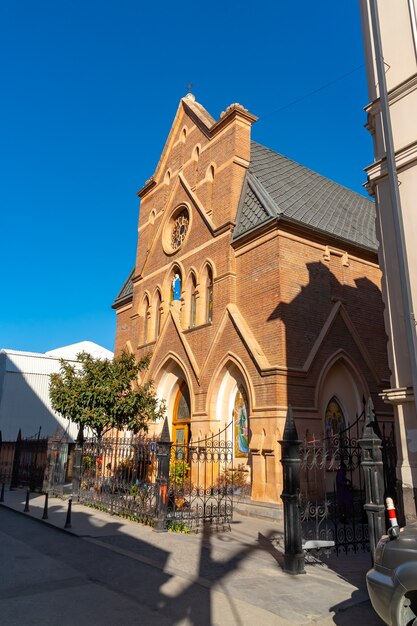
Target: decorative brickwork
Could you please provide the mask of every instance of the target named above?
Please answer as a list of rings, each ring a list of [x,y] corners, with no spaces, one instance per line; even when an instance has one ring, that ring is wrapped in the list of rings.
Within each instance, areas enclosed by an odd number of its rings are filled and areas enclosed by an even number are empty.
[[[153,353],[149,374],[166,403],[171,436],[175,438],[176,397],[180,388],[189,387],[191,417],[189,436],[195,440],[228,425],[233,416],[237,391],[244,392],[249,421],[249,454],[234,457],[250,471],[253,501],[280,502],[282,487],[279,440],[282,436],[288,404],[292,405],[300,437],[305,433],[323,433],[325,412],[331,398],[335,396],[347,420],[353,421],[362,409],[362,396],[373,396],[377,414],[388,420],[392,416],[378,396],[389,379],[380,285],[380,278],[370,217],[374,205],[365,199],[295,164],[286,169],[285,156],[267,163],[268,151],[251,142],[251,125],[257,119],[237,103],[228,107],[217,122],[189,95],[181,101],[156,172],[139,193],[141,200],[137,259],[130,286],[126,283],[114,304],[118,317],[115,354],[127,348],[140,356],[149,351]],[[163,244],[170,220],[180,206],[190,220],[180,244],[169,249]],[[181,298],[172,301],[171,284],[175,272],[181,277]],[[268,191],[269,169],[276,161],[281,165]],[[145,325],[143,303],[145,294],[149,294],[148,321]],[[292,185],[300,187],[291,202],[288,195]],[[256,150],[257,161],[252,172],[251,150]],[[234,428],[229,435],[235,439],[245,436]],[[365,224],[363,232],[356,236],[356,223]],[[286,186],[280,178],[281,170],[288,177]],[[287,216],[281,205],[294,212]],[[163,424],[157,424],[151,428],[158,432]],[[316,194],[326,199],[321,205]],[[312,193],[308,182],[311,178],[314,189]],[[263,182],[254,173],[257,167]],[[340,227],[346,236],[339,238]]]

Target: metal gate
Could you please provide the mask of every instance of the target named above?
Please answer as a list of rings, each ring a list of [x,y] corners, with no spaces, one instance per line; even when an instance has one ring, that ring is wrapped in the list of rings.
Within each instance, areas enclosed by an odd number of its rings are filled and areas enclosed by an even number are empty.
[[[194,529],[203,523],[208,523],[223,527],[229,527],[233,517],[233,500],[237,479],[233,465],[233,441],[228,439],[229,424],[225,429],[188,445],[178,444],[173,444],[171,449],[168,512],[168,521],[173,526],[183,524]]]
[[[56,433],[48,439],[47,468],[46,468],[44,480],[44,490],[51,494],[59,496],[69,495],[72,491],[72,467],[74,455],[74,444],[70,442],[67,434],[58,429]]]
[[[38,434],[32,437],[22,439],[20,430],[14,446],[14,453],[10,483],[11,488],[20,487],[27,487],[32,491],[40,490],[42,489],[47,458],[47,439],[40,439],[40,429]]]
[[[307,433],[300,450],[301,459],[300,492],[299,500],[304,550],[334,551],[338,554],[370,550],[368,524],[367,516],[364,507],[366,499],[364,475],[361,464],[362,452],[359,442],[361,436],[363,412],[350,427],[337,434],[317,439]],[[385,433],[385,425],[381,436],[383,449],[385,490],[385,495],[392,495],[395,488],[395,444],[393,427],[391,423],[389,433]]]
[[[169,441],[139,436],[127,436],[85,441],[82,448],[78,494],[79,502],[145,523],[154,524],[158,518],[159,525],[176,529],[197,529],[202,523],[210,523],[220,527],[229,527],[233,513],[233,497],[237,481],[233,465],[233,442],[227,438],[230,425],[218,433],[188,444],[173,444]]]

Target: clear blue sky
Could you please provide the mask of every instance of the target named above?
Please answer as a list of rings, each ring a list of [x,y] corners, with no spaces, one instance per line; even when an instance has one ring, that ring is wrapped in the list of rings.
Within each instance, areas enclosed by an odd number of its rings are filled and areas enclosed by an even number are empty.
[[[364,128],[367,97],[359,2],[310,1],[286,2],[171,2],[145,3],[131,0],[2,0],[0,7],[0,56],[2,60],[0,110],[1,258],[0,347],[42,352],[87,339],[113,350],[115,331],[115,314],[110,306],[133,266],[137,239],[138,200],[135,193],[153,173],[180,100],[191,82],[195,96],[215,118],[232,102],[239,102],[261,118],[252,129],[255,140],[362,194],[363,168],[372,162],[372,140]]]

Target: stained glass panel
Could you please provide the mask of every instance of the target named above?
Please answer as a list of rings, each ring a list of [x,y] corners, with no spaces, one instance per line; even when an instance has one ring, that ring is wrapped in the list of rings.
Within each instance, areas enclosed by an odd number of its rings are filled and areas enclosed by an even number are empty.
[[[243,386],[240,385],[236,393],[233,412],[234,436],[234,443],[235,457],[247,457],[249,450],[249,435],[248,412],[248,405],[247,396]]]

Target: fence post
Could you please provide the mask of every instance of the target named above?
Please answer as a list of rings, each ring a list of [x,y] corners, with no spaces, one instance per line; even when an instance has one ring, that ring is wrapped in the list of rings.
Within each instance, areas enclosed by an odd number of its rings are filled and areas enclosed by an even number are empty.
[[[157,532],[167,532],[167,526],[168,501],[169,489],[169,471],[172,443],[170,437],[167,419],[166,417],[164,423],[160,439],[157,443],[157,459],[156,498],[156,512],[154,530]]]
[[[71,527],[71,518],[72,502],[72,498],[69,498],[68,503],[68,507],[67,511],[66,520],[64,527],[66,529],[72,528]]]
[[[29,512],[30,508],[29,509],[30,494],[30,490],[28,489],[27,488],[26,497],[24,511],[25,512]]]
[[[372,562],[374,561],[375,551],[377,543],[384,533],[385,519],[384,492],[383,462],[382,457],[382,442],[380,436],[373,405],[371,397],[368,402],[363,434],[358,443],[363,451],[361,462],[364,474],[366,495],[366,502],[363,509],[367,512]]]
[[[72,493],[78,500],[79,496],[81,481],[81,468],[82,452],[82,448],[77,443],[74,452],[73,472],[72,485]]]
[[[299,441],[291,405],[289,405],[285,425],[283,439],[279,441],[281,447],[282,455],[281,462],[283,466],[283,491],[280,498],[283,500],[284,516],[284,537],[285,543],[284,566],[284,572],[291,574],[301,574],[305,573],[304,565],[305,559],[302,545],[301,522],[299,504],[300,480],[300,467],[301,463],[300,454],[301,439]]]
[[[48,519],[48,502],[49,496],[48,492],[45,493],[45,497],[44,508],[42,518],[44,520]]]

